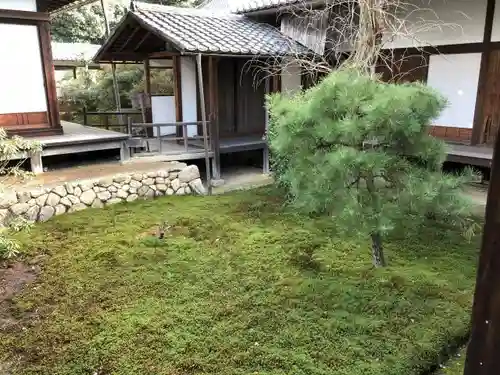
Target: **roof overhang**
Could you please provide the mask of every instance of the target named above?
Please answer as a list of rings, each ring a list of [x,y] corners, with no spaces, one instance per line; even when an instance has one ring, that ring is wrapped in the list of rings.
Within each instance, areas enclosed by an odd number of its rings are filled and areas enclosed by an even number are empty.
[[[283,4],[277,4],[275,3],[268,5],[257,6],[252,8],[248,8],[236,9],[234,13],[250,16],[276,15],[282,13],[286,13],[292,11],[297,11],[301,9],[311,8],[311,7],[315,8],[323,6],[325,4],[325,0],[310,0],[306,1],[300,0],[290,0]]]
[[[61,12],[70,10],[89,4],[96,2],[98,0],[39,0],[39,10],[45,12],[49,12],[53,17]]]

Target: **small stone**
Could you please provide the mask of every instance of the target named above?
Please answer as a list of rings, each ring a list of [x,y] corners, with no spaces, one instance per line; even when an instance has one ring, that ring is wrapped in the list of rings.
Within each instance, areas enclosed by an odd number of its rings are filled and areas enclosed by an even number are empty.
[[[61,199],[60,203],[67,207],[71,207],[73,204],[69,198],[67,197],[65,197]]]
[[[190,182],[189,185],[193,192],[198,195],[206,195],[206,190],[201,180],[201,179],[198,178]]]
[[[135,188],[131,187],[129,190],[129,194],[137,194],[137,188]]]
[[[149,190],[151,189],[147,186],[141,186],[138,190],[138,195],[141,196],[145,196],[148,191]]]
[[[107,190],[109,190],[107,191],[114,193],[112,192],[117,192],[118,190],[119,189],[115,186],[111,185],[112,186],[109,186]]]
[[[75,187],[74,190],[74,196],[79,197],[80,197],[82,193],[82,189],[78,186],[79,187]]]
[[[111,193],[107,191],[105,191],[97,194],[98,199],[105,202],[106,201],[110,199],[111,199]]]
[[[31,207],[33,206],[36,205],[36,200],[32,198],[33,199],[31,199],[26,203]]]
[[[11,214],[8,209],[3,209],[1,210],[0,211],[0,227],[4,227],[8,225],[8,222],[10,218]]]
[[[113,181],[117,183],[124,183],[128,181],[126,180],[130,181],[130,177],[125,175],[116,175],[118,176],[114,176]]]
[[[169,173],[166,171],[158,171],[157,174],[159,178],[168,178]]]
[[[120,188],[120,189],[126,192],[128,192],[130,188],[130,185],[126,184],[124,185]]]
[[[69,208],[68,212],[74,212],[81,211],[87,208],[87,206],[86,205],[82,203],[78,203]]]
[[[188,195],[191,194],[191,188],[188,186],[187,185],[184,189],[186,194]]]
[[[60,204],[55,207],[55,213],[56,217],[58,215],[64,214],[66,211],[66,206],[65,206],[61,204]]]
[[[75,188],[73,184],[67,183],[65,185],[66,190],[68,194],[74,194],[74,192]]]
[[[132,175],[132,179],[136,181],[142,181],[143,177],[143,175],[138,173]]]
[[[26,220],[33,222],[34,222],[37,220],[39,212],[40,212],[40,207],[35,205],[36,206],[30,207],[30,208],[25,214],[24,216]]]
[[[155,183],[155,179],[153,178],[145,178],[147,179],[143,180],[143,184],[146,185],[150,186],[154,184]]]
[[[61,197],[55,193],[50,193],[47,198],[46,205],[53,207],[54,207],[60,203]]]
[[[18,192],[17,195],[19,204],[20,203],[26,203],[31,199],[31,195],[30,192],[26,191],[22,192]]]
[[[123,200],[119,198],[114,198],[110,199],[110,200],[106,202],[106,205],[112,205],[117,204],[123,202]]]
[[[94,186],[90,183],[81,183],[80,182],[79,187],[83,193],[84,192],[85,192],[92,189],[93,187]]]
[[[77,197],[73,195],[69,195],[65,198],[68,198],[72,204],[76,204],[80,203],[80,199]]]
[[[31,197],[36,199],[37,198],[42,195],[46,193],[45,192],[44,189],[36,189],[38,190],[34,190],[29,193],[31,193]]]
[[[142,186],[142,183],[136,180],[132,180],[129,185],[130,185],[130,187],[138,189],[139,188]]]
[[[145,175],[150,178],[154,178],[158,176],[156,175],[158,175],[156,171],[151,171],[153,172],[149,172]]]
[[[181,196],[185,195],[185,189],[182,187],[178,189],[175,194]]]
[[[183,188],[184,188],[189,185],[185,182],[184,182],[182,183],[181,183],[180,187]]]
[[[10,192],[0,194],[0,208],[3,209],[7,209],[14,204],[18,203],[18,199],[16,193],[12,191],[8,191]]]
[[[116,198],[117,197],[117,193],[116,192],[112,192],[111,195],[111,199]]]
[[[171,196],[172,195],[175,193],[173,189],[172,188],[168,188],[166,192],[166,196],[167,195]]]
[[[200,177],[199,168],[195,165],[191,165],[186,168],[185,168],[179,173],[178,177],[181,183],[184,182],[189,182],[196,179]]]
[[[96,193],[92,190],[86,190],[88,191],[84,191],[81,196],[80,199],[81,202],[87,205],[91,205],[95,199],[96,197]]]
[[[111,178],[104,178],[98,181],[98,185],[102,187],[106,187],[106,188],[112,185],[113,183],[113,179]]]
[[[157,190],[157,187],[154,185],[152,185],[149,187],[155,191]]]
[[[178,173],[176,172],[170,172],[168,178],[171,180],[173,180],[177,178],[178,177]]]
[[[25,203],[19,203],[12,205],[10,208],[10,210],[14,216],[19,216],[25,213],[29,210],[30,206],[29,204]]]
[[[131,194],[131,195],[127,197],[126,201],[128,202],[132,202],[138,199],[138,195],[136,194]]]
[[[157,190],[156,192],[155,190],[155,197],[159,197],[164,195],[165,194],[161,191]]]
[[[121,189],[119,189],[116,194],[117,197],[120,198],[125,199],[129,195],[128,192],[125,191]]]
[[[48,220],[54,216],[55,212],[55,208],[50,206],[45,206],[41,208],[39,215],[38,220],[44,222]]]
[[[92,188],[93,191],[97,193],[97,192],[101,191],[100,188],[101,187],[96,186]]]
[[[96,198],[92,203],[91,207],[94,208],[100,208],[104,207],[104,205],[102,201],[100,199]]]
[[[67,190],[65,186],[61,185],[62,186],[58,186],[53,189],[53,193],[54,193],[61,197],[65,197],[68,193]]]
[[[165,182],[165,178],[161,177],[157,177],[155,180],[155,183],[158,184],[164,184]]]
[[[166,184],[160,184],[156,185],[157,190],[160,191],[165,192],[167,189],[168,188]]]
[[[111,185],[118,188],[119,188],[123,185],[120,183],[115,182]]]
[[[155,195],[155,190],[151,189],[150,189],[146,192],[145,197],[148,198],[153,198]]]
[[[42,194],[44,195],[40,195],[36,200],[37,205],[41,207],[44,206],[47,200],[48,196],[48,194]]]
[[[179,190],[180,186],[180,182],[177,178],[173,180],[171,184],[171,188],[175,191]]]

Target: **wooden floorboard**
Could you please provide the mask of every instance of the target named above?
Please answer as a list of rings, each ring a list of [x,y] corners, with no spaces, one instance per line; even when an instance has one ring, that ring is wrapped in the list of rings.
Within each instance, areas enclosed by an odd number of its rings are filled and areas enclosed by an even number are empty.
[[[447,161],[476,166],[491,167],[491,163],[493,156],[493,148],[486,146],[474,146],[458,144],[448,144],[449,148],[448,152]]]

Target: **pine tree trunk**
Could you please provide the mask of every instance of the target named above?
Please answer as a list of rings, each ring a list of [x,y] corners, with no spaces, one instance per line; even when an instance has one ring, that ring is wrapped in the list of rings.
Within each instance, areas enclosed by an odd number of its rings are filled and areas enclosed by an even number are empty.
[[[371,234],[372,244],[372,249],[373,263],[375,267],[383,267],[387,266],[383,250],[382,242],[382,238],[379,232],[376,232]]]

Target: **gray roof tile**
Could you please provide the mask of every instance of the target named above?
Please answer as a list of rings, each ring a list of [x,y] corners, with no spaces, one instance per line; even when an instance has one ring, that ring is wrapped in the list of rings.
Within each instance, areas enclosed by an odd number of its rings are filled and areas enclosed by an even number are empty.
[[[52,42],[52,53],[54,61],[72,61],[70,62],[79,61],[90,61],[99,49],[101,45],[97,45],[85,43],[64,43]]]
[[[231,10],[236,13],[246,13],[251,12],[273,8],[293,4],[298,2],[300,0],[240,0],[231,4]]]
[[[301,44],[292,40],[270,25],[254,21],[244,16],[222,12],[216,12],[204,9],[180,8],[140,3],[135,3],[132,14],[173,44],[183,52],[195,52],[221,54],[262,55],[273,55],[308,54],[312,52]]]

